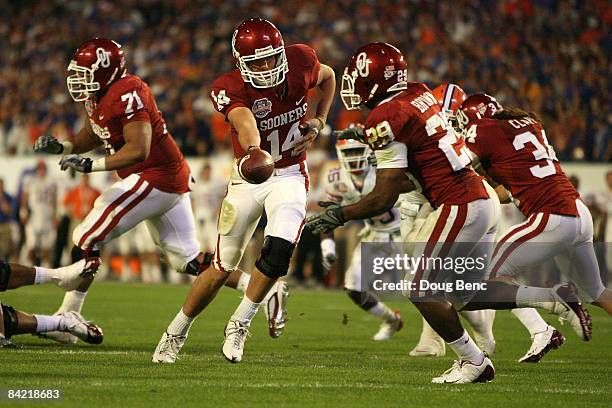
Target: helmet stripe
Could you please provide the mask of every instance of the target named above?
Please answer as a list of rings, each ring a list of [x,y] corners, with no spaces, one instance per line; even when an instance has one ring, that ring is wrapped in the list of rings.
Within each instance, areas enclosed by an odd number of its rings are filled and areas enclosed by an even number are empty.
[[[455,87],[453,84],[449,84],[445,90],[445,94],[443,100],[443,106],[442,106],[445,111],[447,110],[451,110],[452,99],[455,91]]]

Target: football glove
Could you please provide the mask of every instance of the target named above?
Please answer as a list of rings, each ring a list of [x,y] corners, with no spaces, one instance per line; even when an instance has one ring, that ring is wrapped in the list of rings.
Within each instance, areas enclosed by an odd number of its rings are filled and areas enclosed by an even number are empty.
[[[342,214],[342,206],[332,202],[323,201],[318,204],[325,209],[320,213],[307,218],[306,225],[311,231],[314,234],[331,231],[336,228],[343,225],[345,221]]]
[[[50,135],[43,135],[38,137],[33,146],[34,152],[39,153],[61,154],[64,150],[64,145],[54,137]]]
[[[346,140],[353,139],[365,144],[367,144],[363,127],[356,125],[358,126],[351,126],[342,130],[334,131],[333,134],[338,140]]]
[[[92,170],[92,159],[83,157],[79,155],[74,154],[70,154],[63,157],[60,162],[60,166],[62,171],[69,169],[73,169],[78,172],[85,173],[90,173]]]

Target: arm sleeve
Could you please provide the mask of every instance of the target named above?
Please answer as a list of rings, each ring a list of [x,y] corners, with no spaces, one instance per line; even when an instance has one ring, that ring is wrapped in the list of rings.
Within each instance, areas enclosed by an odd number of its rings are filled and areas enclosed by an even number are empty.
[[[219,77],[213,84],[209,95],[213,103],[214,108],[225,116],[225,120],[228,121],[227,117],[230,111],[238,107],[249,107],[244,99],[238,90],[234,89],[235,85],[228,83],[230,81],[223,77]]]
[[[377,169],[408,168],[407,151],[407,146],[403,143],[396,141],[392,141],[383,148],[376,150],[375,154],[377,162]]]

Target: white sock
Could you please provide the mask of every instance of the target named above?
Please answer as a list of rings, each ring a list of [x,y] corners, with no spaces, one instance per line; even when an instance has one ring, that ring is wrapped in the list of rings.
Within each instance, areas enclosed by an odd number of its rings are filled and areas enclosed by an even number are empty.
[[[251,301],[245,294],[241,302],[233,314],[230,320],[237,320],[250,326],[250,323],[256,314],[261,303],[256,303]]]
[[[245,293],[247,288],[250,281],[250,274],[243,272],[240,277],[238,281],[236,289],[244,293]]]
[[[480,350],[476,344],[464,329],[463,335],[458,339],[452,342],[448,343],[449,347],[453,349],[453,350],[461,360],[465,360],[477,365],[482,364],[484,357],[484,353]]]
[[[396,320],[396,316],[394,312],[387,306],[383,302],[379,302],[374,306],[366,311],[386,321],[392,321]]]
[[[542,308],[546,310],[552,311],[555,300],[552,290],[550,288],[546,288],[523,286],[519,286],[516,296],[516,303],[518,307],[529,307]]]
[[[182,308],[177,314],[166,330],[168,334],[174,335],[187,336],[190,329],[196,317],[190,317],[184,314]]]
[[[35,277],[34,284],[37,285],[42,284],[49,283],[54,281],[55,275],[51,269],[46,268],[38,266],[36,267],[35,268]]]
[[[61,320],[63,316],[61,316],[34,315],[37,321],[36,333],[40,333],[52,331],[61,330],[60,325]]]
[[[520,308],[518,309],[514,309],[511,311],[520,321],[528,330],[531,336],[533,336],[538,333],[540,333],[547,330],[548,325],[536,310],[532,308]]]
[[[58,311],[57,314],[67,311],[75,311],[80,314],[87,292],[82,292],[75,290],[66,292],[64,297],[63,302]]]
[[[495,316],[494,310],[492,314],[490,310],[478,310],[476,311],[462,311],[461,314],[470,324],[473,328],[475,332],[486,338],[491,339],[494,337],[493,334],[492,329]]]

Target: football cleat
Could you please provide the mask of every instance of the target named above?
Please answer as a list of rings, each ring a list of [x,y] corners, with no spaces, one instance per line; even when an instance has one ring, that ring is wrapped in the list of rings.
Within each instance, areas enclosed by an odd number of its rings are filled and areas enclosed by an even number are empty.
[[[242,359],[246,338],[250,335],[248,324],[235,320],[230,320],[225,328],[225,338],[222,349],[222,353],[227,360],[232,363],[239,363]]]
[[[175,363],[178,357],[178,353],[179,353],[186,340],[187,336],[175,335],[169,334],[168,332],[164,332],[155,350],[152,358],[152,362],[157,363],[166,363],[170,364]]]
[[[286,322],[287,312],[287,301],[289,294],[287,282],[283,281],[277,281],[267,294],[262,303],[263,303],[264,312],[268,323],[269,335],[273,338],[278,338],[283,334]]]
[[[19,346],[11,341],[11,340],[4,337],[5,336],[0,336],[0,348],[15,349],[19,348]]]
[[[86,264],[86,260],[83,259],[73,264],[65,267],[59,268],[58,269],[57,279],[54,279],[54,283],[59,287],[67,291],[71,291],[77,289],[78,287],[83,281],[81,274],[85,269]]]
[[[74,311],[69,311],[61,314],[61,326],[65,327],[64,331],[69,333],[87,343],[92,344],[99,344],[103,342],[103,333],[101,328],[84,319],[80,314]]]
[[[38,333],[32,334],[38,337],[45,339],[52,340],[65,345],[73,345],[77,343],[78,337],[74,335],[67,332],[57,331],[48,331],[50,332]]]
[[[385,321],[382,323],[377,333],[371,338],[375,341],[384,341],[390,339],[394,334],[402,329],[404,324],[398,309],[393,312],[395,317],[393,320]]]
[[[576,294],[576,290],[573,284],[564,283],[555,285],[552,289],[553,296],[555,300],[552,311],[559,316],[559,321],[563,324],[566,320],[579,337],[588,342],[592,337],[592,323],[590,315],[586,309],[582,305]]]
[[[531,347],[524,356],[523,356],[517,361],[528,363],[537,363],[551,350],[559,348],[564,344],[565,340],[564,336],[558,331],[551,326],[548,326],[546,330],[536,334],[532,337],[533,341]]]
[[[488,357],[484,356],[482,363],[478,365],[472,363],[468,361],[460,360],[455,360],[452,367],[445,372],[440,376],[432,379],[432,383],[441,384],[454,384],[477,383],[492,381],[495,375],[495,370],[491,361]]]
[[[441,357],[445,355],[445,345],[443,342],[441,345],[436,343],[429,344],[423,343],[418,343],[409,353],[410,356],[417,357]]]

